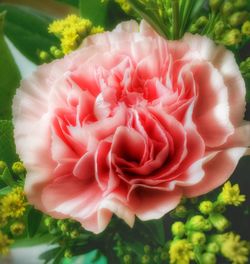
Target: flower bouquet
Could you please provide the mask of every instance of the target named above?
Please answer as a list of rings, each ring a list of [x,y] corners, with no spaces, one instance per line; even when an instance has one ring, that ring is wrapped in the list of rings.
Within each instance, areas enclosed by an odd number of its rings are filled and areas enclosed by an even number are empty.
[[[4,3],[0,4],[0,225],[0,254],[7,256],[15,248],[32,246],[47,243],[47,249],[36,259],[32,259],[30,263],[62,263],[159,264],[163,263],[180,264],[198,263],[202,264],[229,263],[240,264],[249,263],[249,203],[247,199],[250,183],[246,171],[249,167],[250,126],[245,114],[250,84],[250,0],[224,0],[61,0],[50,2],[58,8],[68,8],[64,16],[55,17],[48,7],[46,12],[29,6]]]

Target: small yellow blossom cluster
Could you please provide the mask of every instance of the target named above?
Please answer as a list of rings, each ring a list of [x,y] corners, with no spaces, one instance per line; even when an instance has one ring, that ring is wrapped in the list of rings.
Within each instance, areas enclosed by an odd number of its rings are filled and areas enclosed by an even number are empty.
[[[222,255],[232,262],[232,264],[243,264],[248,263],[248,259],[249,249],[246,241],[242,241],[239,235],[235,234],[232,232],[228,233],[227,232],[224,236],[223,242],[221,245],[221,251]]]
[[[19,218],[23,216],[26,209],[27,204],[23,190],[21,187],[15,187],[6,195],[0,200],[1,206],[1,215],[6,218]]]
[[[9,237],[0,231],[0,255],[4,255],[2,256],[8,255],[10,246],[13,242],[13,240],[9,239]]]
[[[0,198],[0,255],[6,255],[9,253],[9,249],[10,245],[15,241],[9,238],[9,232],[13,236],[17,236],[22,235],[25,229],[25,225],[23,223],[21,219],[23,217],[26,210],[27,204],[25,197],[24,192],[22,187],[13,187],[10,192]]]
[[[240,193],[240,189],[238,184],[234,184],[233,186],[230,182],[228,182],[224,184],[222,191],[219,195],[218,200],[226,205],[231,205],[238,206],[242,204],[246,200],[246,196],[241,194]]]
[[[191,33],[195,33],[206,34],[211,37],[217,42],[227,46],[231,46],[238,45],[244,42],[244,40],[250,38],[250,10],[248,10],[248,0],[209,0],[209,4],[211,12],[208,16],[202,16],[196,20],[196,22],[191,25],[190,30]]]
[[[224,214],[226,207],[230,205],[235,206],[241,205],[246,199],[245,195],[240,193],[240,189],[238,184],[233,185],[229,182],[225,183],[216,200],[200,200],[182,199],[181,204],[170,214],[175,218],[181,218],[181,221],[174,222],[171,227],[171,231],[174,238],[170,245],[169,252],[170,264],[188,264],[195,260],[199,259],[199,263],[206,264],[217,264],[217,255],[223,256],[234,264],[244,264],[248,263],[250,251],[249,249],[249,245],[246,241],[242,241],[239,235],[232,232],[223,233],[230,227],[231,223]],[[196,204],[198,213],[194,209]]]
[[[103,27],[98,26],[98,27],[93,26],[91,21],[90,20],[81,18],[76,15],[70,15],[65,18],[66,19],[58,20],[57,20],[50,24],[48,29],[49,33],[55,34],[60,40],[61,42],[61,49],[63,53],[63,54],[67,54],[71,52],[77,48],[85,37],[89,35],[99,33],[104,31]]]
[[[170,246],[169,252],[170,256],[170,263],[173,264],[189,264],[191,260],[193,260],[195,256],[193,250],[192,244],[187,241],[189,240],[183,239],[181,240],[177,240],[172,242]]]

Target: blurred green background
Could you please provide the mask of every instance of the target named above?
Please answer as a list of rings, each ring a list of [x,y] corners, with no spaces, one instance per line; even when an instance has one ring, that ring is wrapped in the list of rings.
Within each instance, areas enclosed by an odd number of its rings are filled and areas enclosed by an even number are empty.
[[[242,192],[248,196],[247,201],[242,208],[230,208],[228,215],[232,222],[234,231],[240,233],[243,239],[250,240],[250,157],[243,157],[241,160],[235,172],[231,178],[232,182],[239,183],[241,188]],[[0,0],[0,3],[9,3],[32,7],[48,15],[51,15],[57,17],[63,17],[70,13],[78,13],[77,9],[64,5],[58,1],[48,0]],[[37,264],[42,263],[36,258],[44,249],[42,246],[37,248],[18,249],[12,251],[12,257],[5,260],[0,261],[0,263],[27,264]],[[35,66],[34,64],[30,63],[14,48],[12,44],[8,41],[8,43],[18,63],[23,66],[23,76],[27,76],[29,73]],[[65,261],[65,264],[72,263],[83,263],[90,264],[94,254],[94,252],[84,257],[77,258],[72,261]],[[246,46],[241,53],[242,58],[246,57],[250,55],[250,46]],[[246,114],[246,119],[250,121],[250,107],[248,104]],[[105,263],[105,259],[101,259],[99,263]]]

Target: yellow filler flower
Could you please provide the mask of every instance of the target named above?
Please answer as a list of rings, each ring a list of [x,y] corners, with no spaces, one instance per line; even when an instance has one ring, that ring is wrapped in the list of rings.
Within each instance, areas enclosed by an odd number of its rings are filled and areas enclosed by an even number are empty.
[[[13,242],[13,240],[9,239],[7,235],[3,234],[0,230],[0,255],[8,255],[9,251],[9,248],[10,246]]]
[[[50,24],[48,29],[49,33],[53,33],[54,34],[60,39],[61,43],[61,47],[63,54],[67,54],[71,52],[77,48],[85,37],[91,34],[94,34],[99,33],[104,31],[105,30],[101,27],[93,27],[92,23],[89,19],[84,19],[75,15],[70,15],[65,18],[66,19],[58,20],[57,20]]]
[[[238,184],[234,184],[233,186],[230,182],[228,182],[224,184],[222,191],[219,195],[219,201],[220,201],[227,205],[231,205],[238,206],[246,200],[246,199],[245,195],[240,194],[240,189]]]
[[[240,240],[240,236],[231,232],[226,234],[225,235],[225,239],[221,245],[221,251],[222,255],[231,261],[232,261],[232,264],[243,264],[248,263],[248,259],[249,251],[248,246],[246,241],[242,241]]]
[[[172,242],[170,246],[169,252],[170,258],[170,263],[173,264],[189,264],[191,260],[195,259],[194,258],[194,254],[192,246],[186,239],[181,239],[183,240],[177,240]]]
[[[11,192],[4,196],[1,200],[1,210],[4,216],[6,217],[17,218],[22,217],[26,209],[27,202],[26,202],[23,190],[21,187],[15,187]]]

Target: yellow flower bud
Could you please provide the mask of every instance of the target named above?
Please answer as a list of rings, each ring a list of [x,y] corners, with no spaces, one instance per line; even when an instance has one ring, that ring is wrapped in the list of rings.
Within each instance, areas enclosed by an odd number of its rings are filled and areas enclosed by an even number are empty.
[[[149,264],[151,260],[150,261],[150,256],[148,255],[143,255],[141,259],[141,263],[144,264]]]
[[[213,203],[210,201],[209,200],[201,202],[199,206],[199,210],[201,213],[206,215],[211,213],[213,210]]]
[[[80,236],[80,232],[79,234],[78,230],[74,230],[70,232],[70,237],[73,239],[75,239],[79,237]]]
[[[199,32],[199,28],[195,25],[197,24],[192,24],[190,27],[189,32],[193,34],[195,34]]]
[[[215,242],[209,242],[211,243],[207,244],[206,249],[207,252],[212,253],[218,253],[220,249],[217,243]]]
[[[55,58],[59,58],[58,59],[63,57],[63,53],[60,49],[56,49],[58,50],[55,50],[54,54]]]
[[[221,11],[222,15],[226,17],[227,16],[231,15],[234,10],[234,6],[232,2],[228,1],[226,1],[222,4]]]
[[[176,237],[182,238],[184,236],[185,232],[185,227],[184,223],[183,223],[179,221],[174,223],[173,223],[171,227],[171,229],[173,236],[178,236]]]
[[[19,176],[21,176],[25,174],[26,172],[26,170],[22,162],[15,162],[14,164],[13,162],[12,169],[12,170],[14,173],[15,174]]]
[[[123,258],[124,264],[129,264],[133,261],[132,260],[131,256],[127,254],[127,256],[126,254]]]
[[[49,53],[45,51],[41,51],[39,54],[39,58],[40,58],[42,62],[46,62],[49,61],[50,57]]]
[[[23,234],[25,229],[25,225],[23,223],[19,222],[17,222],[13,223],[10,227],[10,229],[11,233],[15,236],[19,236]]]
[[[212,213],[209,217],[210,220],[212,224],[218,231],[222,232],[227,228],[229,227],[230,223],[227,219],[227,218],[222,215],[223,214],[217,213]]]
[[[189,235],[189,239],[191,243],[195,246],[202,245],[204,245],[206,241],[206,237],[204,233],[200,232],[193,232]]]
[[[201,215],[196,215],[192,217],[191,217],[186,224],[186,228],[190,230],[197,231],[203,231],[205,229],[206,225],[206,219]]]
[[[144,253],[147,254],[151,251],[151,249],[149,245],[145,245],[144,248]]]
[[[60,229],[63,233],[67,233],[69,231],[69,227],[68,227],[67,223],[63,223],[60,227]]]
[[[224,44],[224,45],[228,46],[237,45],[242,41],[242,36],[241,32],[237,29],[233,29],[229,31],[224,34],[222,41]]]
[[[131,6],[127,0],[115,0],[115,2],[117,2],[121,7],[125,13],[130,13],[131,11]]]
[[[206,16],[202,16],[198,18],[196,22],[197,23],[195,23],[198,28],[202,28],[202,27],[206,26],[207,22],[208,24],[208,18]]]
[[[7,164],[3,161],[0,161],[0,176],[4,171],[6,167],[7,169]]]
[[[207,253],[202,254],[201,260],[202,258],[202,264],[215,264],[217,263],[216,259],[216,255],[212,253],[207,252]]]
[[[217,38],[221,36],[224,32],[226,28],[226,26],[224,22],[220,20],[220,21],[217,22],[214,27],[214,33]]]
[[[206,219],[205,224],[203,230],[204,231],[208,231],[212,230],[213,227],[211,223],[208,219]]]
[[[71,250],[67,249],[66,249],[64,253],[64,257],[68,259],[72,258],[73,256]]]
[[[241,28],[243,34],[249,37],[250,37],[250,21],[246,21],[242,26],[242,30]]]
[[[243,11],[241,12],[237,12],[233,14],[229,17],[229,24],[234,27],[236,27],[242,25],[249,17],[249,13],[247,11]]]
[[[54,53],[58,48],[55,46],[51,46],[50,48],[50,52],[53,56],[54,54]]]

